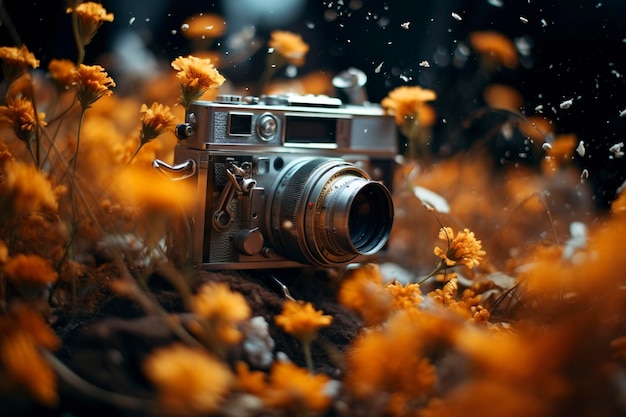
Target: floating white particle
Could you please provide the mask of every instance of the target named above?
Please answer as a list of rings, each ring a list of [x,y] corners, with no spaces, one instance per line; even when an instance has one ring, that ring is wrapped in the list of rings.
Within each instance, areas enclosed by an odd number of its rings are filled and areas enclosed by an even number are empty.
[[[423,67],[428,68],[430,67],[430,63],[426,60],[424,60],[419,63],[419,66]],[[626,111],[626,110],[624,111],[625,113]]]
[[[587,179],[589,177],[589,173],[587,169],[583,169],[580,176],[580,179],[583,180]]]
[[[582,157],[584,157],[586,150],[585,151],[584,141],[581,140],[578,145],[576,149],[576,152]]]
[[[543,107],[544,109],[543,105],[540,104],[535,107],[535,111],[539,113],[542,113],[543,111]]]
[[[622,110],[621,110],[619,114],[620,117],[626,117],[626,109]]]
[[[546,20],[545,19],[541,19],[541,22],[540,20],[542,27],[547,27],[548,24]]]
[[[409,29],[410,23],[411,22],[405,22],[401,24],[401,27],[404,29]]]
[[[314,29],[315,27],[315,23],[313,22],[308,21],[306,24],[307,28],[310,29]]]
[[[569,109],[573,103],[573,99],[569,99],[560,103],[560,108],[563,109]]]
[[[183,32],[188,30],[189,28],[189,24],[185,24],[187,23],[181,25],[181,29]]]
[[[462,17],[458,14],[454,12],[452,12],[451,15],[454,19],[458,21],[462,21]]]
[[[488,4],[495,7],[503,7],[503,4],[501,0],[487,0]]]
[[[382,62],[375,68],[374,72],[376,73],[380,73],[383,65],[384,61]]]
[[[624,142],[620,142],[613,145],[609,148],[609,150],[612,154],[612,156],[616,158],[620,158],[624,156],[624,151],[623,153],[622,149],[624,146]]]
[[[550,143],[546,142],[542,144],[542,148],[544,151],[548,151],[552,149],[552,147]]]
[[[134,22],[136,18],[135,17],[131,17],[129,20],[129,25],[132,25]]]
[[[527,24],[529,22],[527,18],[523,16],[520,16],[519,18],[522,23]]]

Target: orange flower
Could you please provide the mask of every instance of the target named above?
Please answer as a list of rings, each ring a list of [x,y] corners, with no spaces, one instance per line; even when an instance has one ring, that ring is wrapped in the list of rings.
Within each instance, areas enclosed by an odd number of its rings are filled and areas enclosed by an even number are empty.
[[[172,127],[175,118],[169,107],[155,102],[148,108],[146,104],[142,104],[140,112],[141,116],[140,146],[142,146],[159,136]]]
[[[338,301],[344,306],[356,311],[363,319],[368,326],[379,324],[385,320],[391,311],[393,305],[393,301],[389,292],[385,290],[382,284],[382,278],[378,266],[374,264],[368,264],[354,269],[348,270],[340,285],[338,293]]]
[[[217,70],[210,59],[201,59],[190,55],[186,57],[179,56],[170,65],[178,72],[177,77],[180,83],[181,91],[180,103],[187,109],[192,103],[197,100],[206,92],[210,89],[219,88],[226,80]]]
[[[11,126],[17,138],[24,142],[28,145],[35,139],[37,126],[45,126],[45,113],[39,113],[35,118],[35,112],[31,100],[25,97],[9,98],[6,106],[0,106],[0,122]]]
[[[239,342],[242,336],[236,325],[241,322],[249,318],[251,311],[249,306],[246,300],[241,293],[232,291],[226,283],[206,283],[201,287],[193,298],[193,311],[208,322],[211,327],[216,333],[220,340],[230,344]]]
[[[443,250],[436,246],[434,250],[435,255],[439,256],[444,261],[446,266],[453,266],[458,263],[462,264],[471,269],[475,266],[479,265],[485,253],[481,248],[481,241],[475,239],[474,234],[467,229],[458,233],[455,238],[452,228],[447,227],[440,228],[439,238],[447,242],[448,246],[447,250]]]
[[[67,91],[73,86],[75,74],[74,71],[76,69],[76,65],[72,61],[65,59],[51,59],[51,60],[48,66],[49,75],[56,84],[59,87],[60,91]]]
[[[318,329],[329,326],[331,324],[333,317],[328,315],[323,315],[323,312],[315,309],[311,303],[304,303],[292,300],[286,300],[281,314],[275,317],[276,324],[282,328],[287,333],[295,337],[302,343],[310,343],[317,333]]]
[[[497,65],[503,65],[508,68],[513,69],[518,66],[519,60],[515,46],[509,38],[500,33],[493,31],[476,31],[469,34],[469,42],[472,48],[482,55],[488,62],[492,62]]]
[[[417,400],[422,399],[431,392],[436,381],[435,368],[425,355],[426,343],[436,343],[440,336],[429,333],[432,327],[438,332],[450,332],[442,324],[440,319],[429,321],[430,317],[420,315],[419,322],[406,312],[401,312],[390,319],[389,326],[380,327],[368,332],[362,332],[347,352],[346,362],[345,383],[349,391],[361,400],[384,393],[391,394],[408,394]],[[386,352],[393,352],[393,354],[383,354]],[[413,315],[418,311],[413,309]]]
[[[423,88],[419,86],[402,86],[394,89],[381,101],[381,106],[386,110],[387,114],[395,116],[396,124],[401,127],[409,121],[414,124],[418,121],[420,111],[423,109],[426,102],[435,100],[437,96],[433,90]]]
[[[104,22],[112,22],[115,16],[111,13],[107,13],[106,9],[99,3],[90,2],[79,3],[76,7],[68,7],[66,11],[68,13],[73,13],[77,18],[77,25],[78,35],[82,46],[87,45],[91,40],[97,31]]]
[[[400,310],[417,307],[421,303],[423,299],[419,284],[415,283],[407,283],[404,287],[399,281],[393,281],[385,286],[386,290],[392,295],[394,307],[395,310]]]
[[[51,262],[36,255],[17,254],[7,260],[4,266],[4,272],[7,278],[16,281],[23,281],[46,284],[55,282],[58,278],[58,274],[52,267]]]
[[[48,179],[44,176],[42,172],[32,165],[17,161],[8,161],[4,167],[4,178],[0,177],[0,212],[5,216],[9,217],[38,211],[45,208],[55,210],[57,209],[57,201],[55,193]]]
[[[10,378],[12,382],[25,389],[36,399],[45,405],[51,406],[55,405],[58,400],[56,389],[56,378],[54,373],[40,355],[32,337],[27,333],[18,329],[8,332],[2,329],[3,338],[0,342],[0,363]],[[0,325],[0,329],[6,326]]]
[[[74,83],[77,93],[77,97],[83,110],[88,109],[91,105],[104,96],[108,96],[112,94],[111,88],[116,86],[115,82],[108,75],[100,65],[87,66],[81,63],[74,72],[75,81]]]
[[[301,36],[291,32],[287,31],[273,30],[270,35],[270,39],[268,45],[270,49],[286,59],[290,63],[297,66],[301,66],[304,64],[306,55],[309,50],[309,45],[303,41]]]
[[[0,59],[2,63],[3,74],[8,85],[12,84],[15,80],[25,73],[29,67],[34,69],[38,67],[40,62],[35,57],[33,53],[29,51],[25,45],[20,46],[22,47],[0,47]]]
[[[269,382],[265,390],[260,396],[266,406],[273,408],[277,408],[286,409],[292,411],[291,415],[303,415],[304,411],[322,412],[326,411],[331,403],[331,399],[325,390],[331,378],[324,374],[313,374],[291,362],[284,362],[278,361],[273,364],[269,378]]]
[[[156,349],[145,358],[142,365],[143,372],[157,390],[161,404],[163,404],[170,415],[191,415],[206,414],[216,410],[220,403],[228,393],[234,379],[232,373],[226,365],[204,350],[192,348],[177,343],[169,346]]]

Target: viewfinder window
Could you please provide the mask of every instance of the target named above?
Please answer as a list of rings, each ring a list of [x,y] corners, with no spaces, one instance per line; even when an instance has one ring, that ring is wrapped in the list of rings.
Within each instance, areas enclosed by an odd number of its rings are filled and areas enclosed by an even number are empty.
[[[250,136],[252,133],[252,114],[230,113],[229,116],[229,135],[240,136]]]

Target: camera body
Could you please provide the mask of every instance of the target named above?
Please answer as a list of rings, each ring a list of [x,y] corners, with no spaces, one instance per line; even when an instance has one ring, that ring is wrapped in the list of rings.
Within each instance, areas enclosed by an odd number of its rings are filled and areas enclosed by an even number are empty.
[[[174,227],[166,240],[168,255],[179,263],[190,262],[197,268],[210,270],[279,268],[310,265],[333,267],[361,261],[385,248],[393,221],[393,205],[389,188],[392,183],[397,146],[395,121],[376,105],[345,105],[336,97],[287,95],[248,97],[221,95],[214,101],[197,101],[188,108],[185,123],[177,125],[176,134],[180,140],[175,149],[174,166],[155,159],[154,165],[174,180],[191,182],[196,195],[195,205],[185,213],[185,219]]]

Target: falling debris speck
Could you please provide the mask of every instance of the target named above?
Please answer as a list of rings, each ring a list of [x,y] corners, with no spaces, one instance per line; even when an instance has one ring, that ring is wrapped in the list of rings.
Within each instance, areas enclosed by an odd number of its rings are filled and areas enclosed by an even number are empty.
[[[580,179],[583,180],[587,179],[589,177],[589,173],[587,169],[583,169],[580,176]]]
[[[625,109],[621,111],[620,110],[619,116],[622,117],[626,117],[626,109]]]
[[[187,23],[181,25],[181,31],[185,32],[186,31],[189,29],[189,24],[185,24]]]
[[[458,21],[462,21],[462,18],[458,13],[452,12],[451,15],[454,19]]]
[[[522,16],[519,17],[521,18],[519,18],[522,23],[527,24],[529,21],[526,17]]]
[[[548,151],[552,149],[552,147],[550,143],[546,142],[542,144],[542,148],[544,151]]]
[[[612,153],[612,157],[616,158],[620,158],[624,156],[624,153],[622,149],[624,146],[624,142],[620,142],[613,145],[608,150]]]
[[[576,152],[582,157],[584,157],[586,150],[584,145],[584,141],[581,140],[578,145],[576,149]]]
[[[133,25],[134,22],[136,18],[135,17],[131,17],[129,20],[129,25]]]
[[[419,63],[419,66],[427,68],[430,67],[430,63],[426,60],[424,60]],[[626,110],[625,111],[626,113]]]
[[[411,22],[405,22],[401,24],[401,27],[404,29],[409,29],[410,23]]]
[[[495,7],[503,7],[503,4],[501,0],[487,0],[488,4]]]
[[[560,108],[563,109],[569,109],[573,103],[573,99],[569,99],[560,103]]]
[[[547,27],[548,24],[546,20],[545,19],[541,19],[541,22],[540,20],[542,27]]]
[[[535,107],[535,111],[539,113],[542,113],[543,111],[544,106],[542,105],[538,105]]]
[[[374,72],[376,73],[380,73],[384,62],[382,62],[375,68]]]

